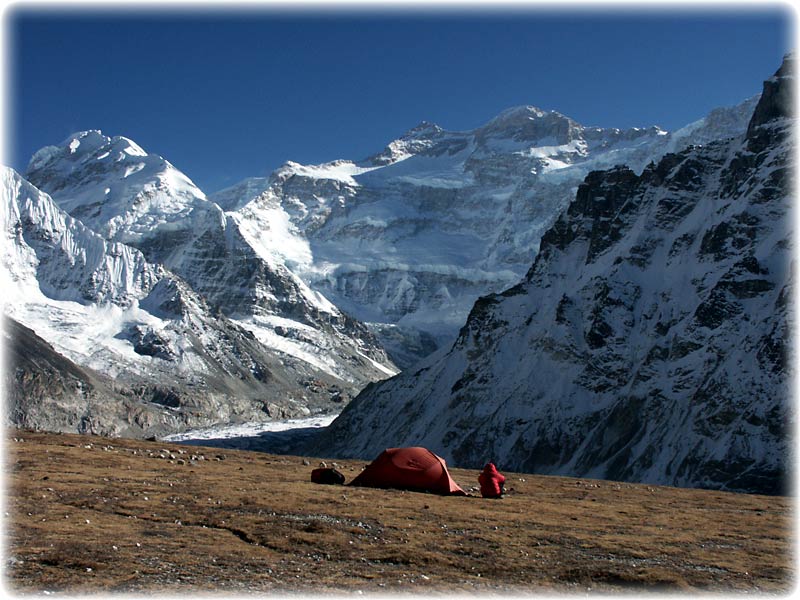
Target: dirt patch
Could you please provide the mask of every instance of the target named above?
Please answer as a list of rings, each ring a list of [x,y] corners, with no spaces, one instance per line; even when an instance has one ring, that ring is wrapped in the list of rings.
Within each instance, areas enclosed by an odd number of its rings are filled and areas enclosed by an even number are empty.
[[[176,592],[197,590],[231,592],[437,592],[630,591],[634,590],[788,592],[794,584],[792,504],[788,498],[507,473],[509,494],[501,500],[442,496],[402,491],[311,484],[309,474],[319,459],[131,440],[11,431],[6,448],[6,586],[13,592]],[[467,490],[477,484],[478,471],[451,469],[452,477]],[[336,467],[352,480],[366,461],[336,461]]]

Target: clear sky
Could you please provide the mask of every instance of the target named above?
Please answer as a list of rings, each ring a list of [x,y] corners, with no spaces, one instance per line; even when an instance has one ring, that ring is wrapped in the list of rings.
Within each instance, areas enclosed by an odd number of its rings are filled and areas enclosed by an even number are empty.
[[[364,159],[424,119],[455,131],[478,127],[509,106],[528,104],[559,111],[586,125],[621,127],[658,125],[670,131],[701,117],[714,107],[734,104],[760,91],[763,81],[777,69],[784,53],[794,44],[794,14],[783,5],[756,4],[747,10],[690,12],[676,8],[635,12],[631,8],[579,9],[558,13],[536,10],[459,12],[415,13],[408,9],[391,12],[218,12],[214,13],[72,12],[17,9],[6,16],[9,40],[7,95],[11,128],[7,161],[20,171],[37,148],[58,143],[75,131],[94,129],[131,138],[148,151],[163,155],[209,193],[249,176],[266,175],[288,159],[309,164],[341,158]]]

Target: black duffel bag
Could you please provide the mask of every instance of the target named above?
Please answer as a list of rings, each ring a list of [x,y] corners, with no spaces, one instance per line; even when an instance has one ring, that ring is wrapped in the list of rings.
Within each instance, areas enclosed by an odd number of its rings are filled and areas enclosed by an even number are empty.
[[[345,476],[337,470],[333,468],[317,468],[311,471],[311,481],[315,483],[334,485],[342,485],[345,481]]]

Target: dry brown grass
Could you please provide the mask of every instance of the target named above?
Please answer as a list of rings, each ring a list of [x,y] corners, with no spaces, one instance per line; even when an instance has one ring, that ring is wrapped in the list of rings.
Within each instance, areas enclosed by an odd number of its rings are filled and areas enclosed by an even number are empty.
[[[11,431],[6,454],[6,585],[12,592],[65,591],[73,593],[106,592],[260,591],[379,592],[434,592],[541,591],[698,590],[790,592],[794,584],[791,500],[784,498],[506,473],[509,496],[498,500],[312,484],[308,476],[319,460],[293,457],[151,442]],[[466,488],[476,484],[478,471],[451,469],[454,479]],[[349,482],[366,462],[337,461]]]

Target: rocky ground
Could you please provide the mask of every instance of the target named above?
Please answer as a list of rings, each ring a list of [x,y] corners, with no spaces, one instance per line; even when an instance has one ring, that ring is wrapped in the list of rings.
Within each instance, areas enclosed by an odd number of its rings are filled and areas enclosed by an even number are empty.
[[[317,485],[308,478],[321,459],[143,441],[11,430],[7,432],[5,526],[6,548],[5,588],[10,593],[179,592],[376,592],[451,593],[633,591],[724,591],[789,593],[794,587],[792,501],[788,498],[507,473],[509,494],[501,500],[484,500],[472,489],[473,497],[445,497],[413,492]],[[467,490],[476,484],[478,471],[451,469],[452,477]],[[350,480],[362,468],[364,461],[338,461],[338,467]]]

